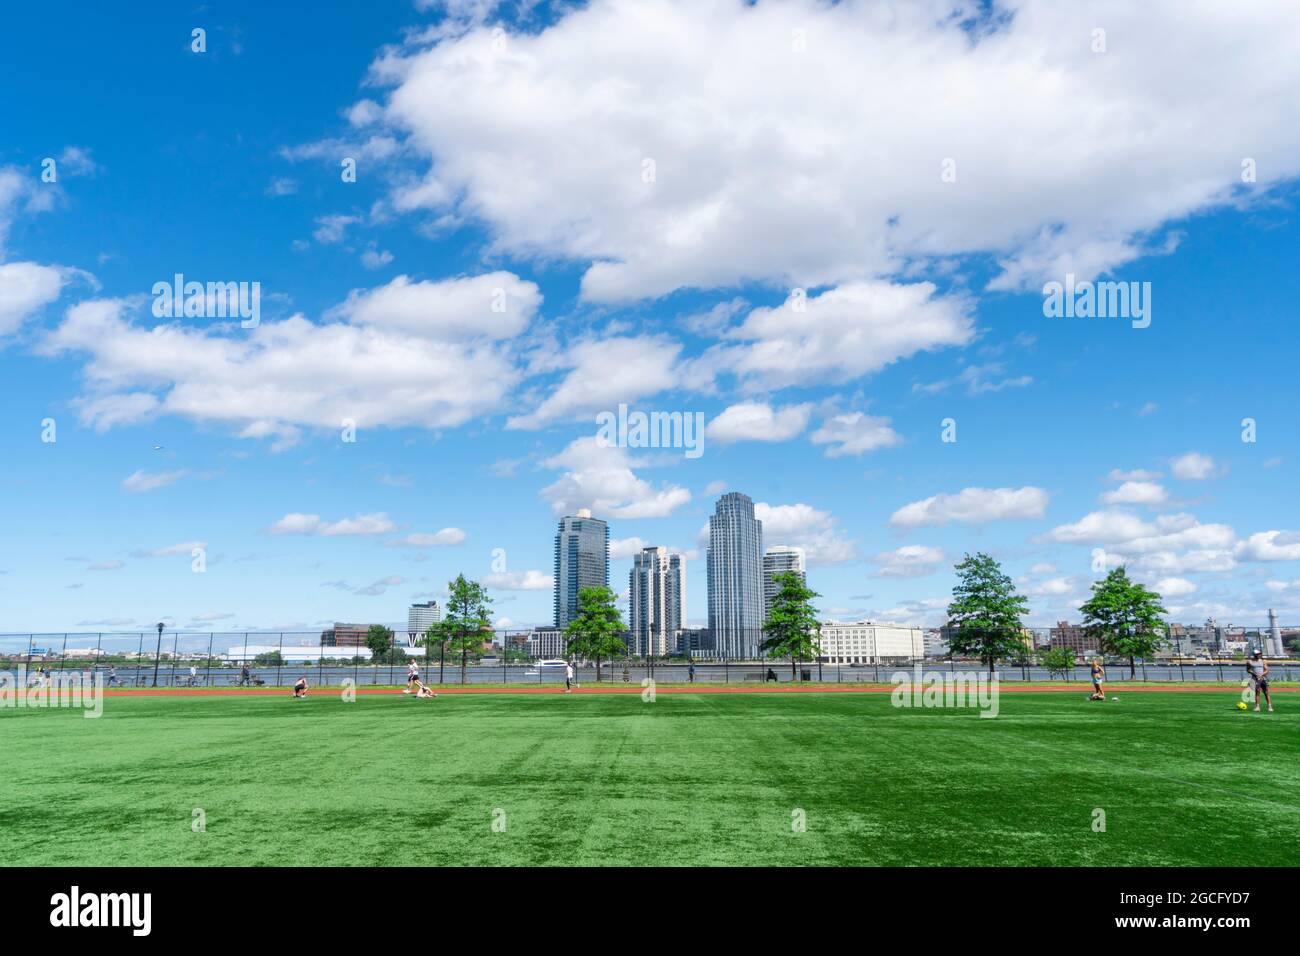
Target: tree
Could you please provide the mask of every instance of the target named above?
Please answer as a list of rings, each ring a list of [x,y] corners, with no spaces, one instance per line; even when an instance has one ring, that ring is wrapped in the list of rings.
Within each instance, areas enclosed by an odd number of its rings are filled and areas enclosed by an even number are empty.
[[[485,640],[493,634],[489,611],[492,602],[483,586],[478,582],[467,580],[462,573],[448,585],[449,592],[444,618],[426,630],[426,646],[430,646],[431,634],[434,642],[446,642],[454,653],[459,651],[461,658],[461,684],[465,683],[468,658],[471,652],[477,653]]]
[[[394,631],[382,625],[375,624],[369,627],[365,641],[366,646],[370,649],[372,662],[377,663],[385,662],[393,646],[394,640]]]
[[[1136,675],[1136,657],[1149,657],[1167,643],[1162,615],[1167,613],[1158,594],[1129,579],[1125,567],[1120,566],[1108,573],[1104,579],[1092,585],[1092,597],[1080,607],[1084,626],[1090,635],[1098,636],[1100,649],[1105,653],[1127,658],[1130,665],[1130,680]]]
[[[959,580],[953,591],[953,601],[948,608],[949,626],[951,630],[950,649],[953,654],[978,657],[992,673],[996,659],[1024,655],[1025,646],[1020,617],[1027,612],[1027,599],[1015,592],[1013,583],[993,557],[978,551],[974,556],[967,554],[955,567]]]
[[[1063,677],[1076,663],[1074,651],[1072,648],[1043,648],[1038,652],[1039,662],[1048,672],[1049,676],[1054,673],[1060,673]]]
[[[818,640],[821,626],[811,600],[821,595],[809,589],[796,571],[778,573],[773,579],[778,588],[763,628],[764,638],[759,648],[770,656],[791,658],[792,679],[798,679],[797,666],[798,660],[815,658],[821,652]]]
[[[596,665],[596,682],[601,680],[601,659],[624,655],[628,648],[622,636],[624,628],[620,613],[615,604],[616,597],[610,588],[602,587],[580,587],[578,595],[578,614],[566,627],[567,649],[569,654],[594,660]]]

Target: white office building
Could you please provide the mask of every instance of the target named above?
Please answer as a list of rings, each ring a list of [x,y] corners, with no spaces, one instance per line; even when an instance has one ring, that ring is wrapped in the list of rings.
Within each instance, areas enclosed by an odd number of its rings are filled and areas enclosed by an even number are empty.
[[[407,631],[408,645],[414,646],[416,642],[422,639],[425,632],[431,626],[441,621],[441,609],[436,601],[431,600],[425,603],[417,603],[410,606],[408,613],[408,627]]]
[[[796,573],[802,582],[806,585],[805,553],[802,548],[786,546],[774,546],[767,549],[763,558],[763,583],[764,605],[763,618],[765,623],[774,599],[779,590],[775,580],[776,575],[791,572]]]
[[[855,622],[823,622],[820,633],[821,661],[833,664],[876,664],[881,662],[923,658],[925,653],[923,629],[895,624],[859,621]]]

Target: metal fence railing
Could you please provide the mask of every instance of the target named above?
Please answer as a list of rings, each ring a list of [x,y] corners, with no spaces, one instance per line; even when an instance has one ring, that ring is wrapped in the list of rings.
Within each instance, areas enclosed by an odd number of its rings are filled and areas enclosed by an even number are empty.
[[[463,671],[460,655],[444,646],[410,647],[404,628],[388,651],[376,658],[366,646],[322,646],[320,633],[289,632],[201,633],[165,631],[124,634],[0,634],[0,671],[25,667],[30,680],[41,670],[57,675],[101,675],[110,685],[128,687],[186,687],[287,686],[304,676],[315,686],[338,686],[348,679],[358,685],[403,685],[409,660],[416,660],[427,684],[547,685],[564,683],[563,650],[553,645],[543,653],[531,653],[523,631],[496,631],[494,644],[466,654]],[[852,663],[825,659],[801,662],[793,670],[788,659],[730,660],[697,648],[694,661],[679,656],[622,658],[601,662],[601,681],[639,685],[648,678],[664,684],[749,684],[769,682],[888,683],[898,671],[916,674],[987,671],[979,661],[907,656],[868,657]],[[1184,650],[1183,655],[1137,662],[1131,677],[1127,660],[1105,659],[1108,683],[1119,684],[1136,681],[1240,684],[1246,675],[1241,651],[1231,656],[1202,656]],[[1091,680],[1086,659],[1063,671],[1050,671],[1028,657],[1023,661],[999,661],[994,670],[1003,682],[1051,681],[1085,684]],[[1300,681],[1300,657],[1270,658],[1274,681]],[[581,684],[596,681],[594,662],[577,662],[576,677]],[[1085,649],[1080,656],[1090,658],[1096,653]]]

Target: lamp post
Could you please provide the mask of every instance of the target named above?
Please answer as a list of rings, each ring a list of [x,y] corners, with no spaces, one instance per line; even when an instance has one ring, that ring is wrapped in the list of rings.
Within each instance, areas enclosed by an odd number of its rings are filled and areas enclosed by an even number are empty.
[[[155,667],[152,686],[156,688],[161,646],[161,639],[164,628],[164,624],[160,621],[157,625],[158,639],[155,661]]]

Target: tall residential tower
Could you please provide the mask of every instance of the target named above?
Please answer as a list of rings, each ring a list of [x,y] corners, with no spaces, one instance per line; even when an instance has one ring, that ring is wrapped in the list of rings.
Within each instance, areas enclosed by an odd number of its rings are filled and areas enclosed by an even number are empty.
[[[792,571],[797,574],[802,583],[806,584],[805,554],[802,548],[783,546],[774,546],[766,550],[763,559],[763,593],[764,597],[763,614],[765,622],[770,611],[773,600],[780,589],[774,580],[776,575]]]
[[[731,491],[720,498],[709,521],[709,543],[707,561],[708,612],[709,626],[717,653],[731,659],[752,659],[758,657],[763,617],[763,541],[762,522],[755,517],[753,500],[743,494]]]
[[[579,589],[585,587],[609,587],[609,533],[607,523],[603,520],[593,518],[589,509],[580,509],[576,516],[565,516],[559,522],[555,540],[554,563],[554,626],[561,629],[577,616]]]

